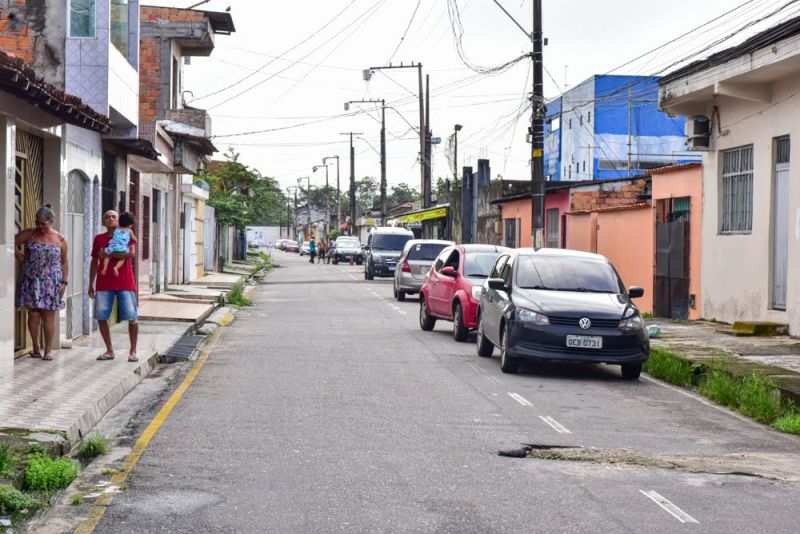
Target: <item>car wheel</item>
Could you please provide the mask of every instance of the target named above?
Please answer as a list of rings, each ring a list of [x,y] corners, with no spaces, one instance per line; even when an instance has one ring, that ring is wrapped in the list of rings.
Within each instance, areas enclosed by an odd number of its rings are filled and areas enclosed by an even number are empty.
[[[517,373],[519,365],[518,359],[508,356],[508,328],[505,324],[501,332],[500,361],[501,371],[508,374],[513,374]]]
[[[494,349],[494,346],[488,338],[484,335],[482,323],[479,318],[477,337],[477,343],[476,343],[478,355],[482,357],[491,357]]]
[[[641,362],[636,364],[622,364],[621,367],[622,376],[624,380],[637,380],[640,376],[642,368]]]
[[[338,265],[339,259],[338,261],[338,257],[334,257],[333,259],[333,263],[334,265]]]
[[[462,306],[458,303],[456,303],[453,316],[453,336],[455,341],[465,341],[468,336],[468,330],[464,324],[463,313]]]
[[[396,297],[398,301],[402,302],[405,301],[406,297],[406,293],[403,291],[398,289]]]
[[[424,331],[431,331],[435,327],[436,319],[430,316],[427,309],[426,303],[424,298],[420,298],[420,305],[419,320],[420,328]]]

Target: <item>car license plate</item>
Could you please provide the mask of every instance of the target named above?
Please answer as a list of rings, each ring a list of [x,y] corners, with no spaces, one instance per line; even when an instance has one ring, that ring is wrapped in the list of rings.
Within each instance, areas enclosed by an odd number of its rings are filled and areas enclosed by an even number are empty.
[[[395,265],[389,265],[387,266],[389,271],[392,272],[395,270]]]
[[[601,336],[590,336],[568,335],[566,337],[566,346],[572,348],[597,349],[602,349],[603,339]]]

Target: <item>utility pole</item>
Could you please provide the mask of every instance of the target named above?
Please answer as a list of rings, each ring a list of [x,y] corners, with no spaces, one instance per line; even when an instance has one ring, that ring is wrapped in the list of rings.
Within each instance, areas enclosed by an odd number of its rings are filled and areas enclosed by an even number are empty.
[[[385,99],[362,100],[352,100],[345,103],[345,110],[349,110],[349,105],[363,103],[381,103],[381,119],[380,142],[380,169],[381,173],[380,190],[380,196],[381,218],[383,222],[387,214],[386,196],[387,190],[386,165],[386,128],[385,109],[386,111]]]
[[[341,200],[340,181],[339,156],[337,155],[328,157],[324,157],[322,160],[323,164],[327,165],[327,161],[331,159],[336,159],[336,173],[337,195],[336,199],[337,203],[337,230],[341,220]]]
[[[426,149],[426,134],[427,130],[425,117],[424,100],[422,77],[422,63],[412,63],[408,65],[401,64],[398,66],[393,65],[374,67],[370,67],[363,71],[363,75],[364,81],[370,81],[373,71],[380,70],[412,68],[416,68],[418,75],[419,107],[420,167],[421,190],[423,195],[423,205],[425,202],[426,180],[426,160],[427,156]]]
[[[432,133],[430,127],[430,98],[429,75],[426,73],[426,92],[425,115],[425,141],[424,164],[424,172],[423,207],[426,208],[430,207],[432,198],[431,169],[431,145]]]
[[[628,129],[627,152],[627,177],[631,178],[632,168],[632,108],[633,104],[632,93],[632,87],[629,83],[628,92]]]
[[[458,132],[464,127],[460,124],[454,124],[454,132],[453,134],[454,138],[453,161],[454,183],[458,181],[458,176],[457,143],[457,138]]]
[[[312,167],[312,172],[316,172],[319,168],[324,167],[325,169],[325,224],[324,228],[325,236],[329,235],[330,231],[330,221],[329,198],[329,191],[328,166],[324,162],[323,158],[323,165],[316,165]]]
[[[354,132],[341,133],[340,135],[349,135],[350,151],[350,188],[349,192],[350,204],[350,222],[349,226],[350,230],[350,235],[355,235],[356,206],[356,197],[355,174],[355,165],[354,158],[355,154],[354,150],[353,139],[354,135],[364,135],[359,132]]]

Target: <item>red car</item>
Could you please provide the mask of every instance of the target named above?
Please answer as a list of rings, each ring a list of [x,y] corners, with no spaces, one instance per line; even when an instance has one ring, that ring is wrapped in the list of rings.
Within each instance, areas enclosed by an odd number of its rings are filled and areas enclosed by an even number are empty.
[[[451,246],[443,249],[427,274],[421,290],[419,300],[420,306],[419,321],[421,329],[427,331],[432,330],[439,319],[453,322],[453,338],[458,341],[466,341],[469,331],[477,328],[476,316],[483,283],[488,277],[499,255],[510,249],[493,245],[468,244]]]

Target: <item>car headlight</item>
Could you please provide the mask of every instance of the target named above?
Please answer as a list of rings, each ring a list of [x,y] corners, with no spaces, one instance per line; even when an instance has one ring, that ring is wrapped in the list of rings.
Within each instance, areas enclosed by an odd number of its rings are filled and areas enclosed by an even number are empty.
[[[480,300],[481,296],[482,288],[481,286],[473,286],[471,290],[471,293],[474,300]]]
[[[637,314],[621,320],[619,326],[620,330],[627,331],[639,330],[644,328],[645,324],[644,320],[641,315],[637,313]]]
[[[534,324],[539,325],[549,325],[550,323],[548,317],[542,314],[525,309],[518,309],[518,317],[520,321]]]

